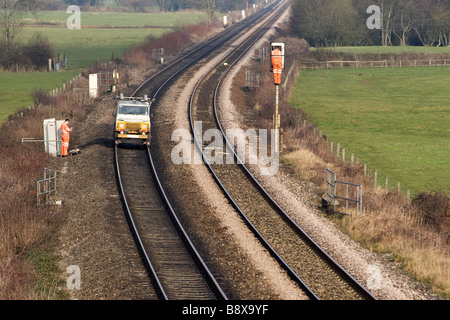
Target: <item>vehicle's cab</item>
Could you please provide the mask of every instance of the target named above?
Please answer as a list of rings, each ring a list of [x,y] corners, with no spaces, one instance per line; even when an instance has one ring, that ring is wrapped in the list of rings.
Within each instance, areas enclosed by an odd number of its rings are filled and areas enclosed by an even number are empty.
[[[150,103],[148,97],[144,96],[143,98],[135,97],[124,97],[122,93],[118,99],[115,126],[115,138],[116,144],[120,144],[123,139],[142,139],[148,146],[150,141]]]

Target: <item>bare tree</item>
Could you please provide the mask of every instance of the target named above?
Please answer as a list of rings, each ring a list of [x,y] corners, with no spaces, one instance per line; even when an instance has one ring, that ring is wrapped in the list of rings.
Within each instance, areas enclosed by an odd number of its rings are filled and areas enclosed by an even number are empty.
[[[171,0],[159,0],[157,1],[160,7],[161,11],[167,11],[169,9],[171,4]]]
[[[364,29],[358,29],[358,14],[353,5],[351,0],[297,0],[293,2],[291,9],[291,25],[292,29],[299,37],[303,37],[311,44],[317,47],[322,46],[335,46],[356,43],[361,41]]]
[[[394,24],[393,33],[399,40],[401,46],[407,46],[407,38],[409,34],[413,27],[413,12],[414,0],[404,0],[399,3],[399,7],[396,15],[394,18]]]
[[[437,39],[437,46],[448,46],[450,43],[450,10],[448,0],[447,3],[442,3],[436,4],[435,9],[432,16],[433,20],[433,24],[435,32]]]
[[[450,31],[450,0],[421,0],[417,2],[413,24],[413,28],[422,45],[427,46],[438,45],[436,46],[445,45],[449,45]]]
[[[382,45],[385,46],[392,45],[392,39],[393,21],[394,12],[396,5],[398,1],[394,0],[377,0],[380,6],[381,10],[382,18],[381,20],[382,24],[381,28],[382,36]]]
[[[203,6],[204,6],[210,22],[212,22],[213,21],[216,8],[216,1],[214,0],[203,0]]]
[[[5,57],[8,58],[10,50],[16,35],[18,31],[22,25],[21,21],[24,15],[30,12],[36,15],[36,11],[40,4],[41,0],[1,0],[1,4],[0,29],[1,30],[3,47]]]
[[[450,46],[450,0],[292,0],[290,23],[292,31],[298,36],[304,38],[310,43],[316,46],[349,45],[355,45],[363,43],[380,44],[384,46],[416,44],[421,43],[425,46]],[[367,8],[372,5],[378,6],[381,14],[380,19],[380,32],[367,28]]]

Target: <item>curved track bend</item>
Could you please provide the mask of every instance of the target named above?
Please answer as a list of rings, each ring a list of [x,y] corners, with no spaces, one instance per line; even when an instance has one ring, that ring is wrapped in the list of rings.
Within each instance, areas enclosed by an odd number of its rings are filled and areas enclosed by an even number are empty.
[[[372,300],[376,298],[360,284],[310,238],[283,210],[270,196],[237,158],[235,151],[228,141],[219,121],[216,110],[218,106],[217,96],[223,78],[232,67],[252,46],[265,32],[273,21],[269,21],[267,25],[263,26],[244,43],[202,77],[192,94],[189,107],[189,116],[196,146],[202,154],[204,161],[229,200],[239,212],[250,228],[272,254],[307,293],[311,299],[365,299]],[[209,142],[203,141],[205,132],[210,129],[218,129],[222,132],[223,145],[227,145],[227,151],[213,157]],[[235,161],[230,165],[226,154],[232,152]],[[201,130],[196,126],[194,122],[201,123]],[[217,141],[213,141],[213,145],[217,145]]]
[[[159,297],[163,299],[227,299],[226,295],[196,250],[180,223],[162,187],[157,175],[149,148],[125,143],[115,147],[115,157],[116,171],[119,188],[129,223],[137,245],[141,253]],[[279,1],[227,29],[217,36],[172,63],[149,78],[138,87],[132,95],[146,94],[154,100],[162,89],[189,67],[214,51],[218,50],[228,42],[272,10]]]

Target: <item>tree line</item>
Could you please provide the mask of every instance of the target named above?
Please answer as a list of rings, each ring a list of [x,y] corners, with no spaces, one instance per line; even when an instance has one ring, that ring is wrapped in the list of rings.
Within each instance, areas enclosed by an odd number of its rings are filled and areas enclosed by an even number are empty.
[[[16,69],[20,68],[33,69],[44,69],[48,63],[48,58],[54,56],[54,48],[46,38],[38,34],[34,35],[26,43],[17,40],[22,24],[23,17],[30,13],[35,14],[43,0],[2,0],[0,10],[0,66],[4,69]]]
[[[292,0],[291,22],[292,31],[298,36],[304,38],[313,46],[317,47],[340,46],[374,45],[390,46],[394,45],[437,46],[450,46],[450,0]],[[379,28],[368,28],[368,21],[373,22],[379,12]],[[376,6],[380,11],[368,10],[370,6]]]
[[[77,5],[84,8],[94,6],[108,6],[127,7],[134,11],[143,12],[150,8],[151,9],[158,8],[162,11],[174,11],[186,9],[199,9],[205,11],[211,22],[217,10],[225,11],[232,10],[240,10],[245,8],[254,3],[260,3],[264,0],[1,0],[0,13],[0,66],[4,69],[16,69],[20,68],[33,69],[44,69],[48,63],[48,58],[54,54],[54,49],[47,39],[41,36],[35,36],[26,43],[22,41],[18,41],[18,35],[23,24],[23,18],[30,14],[37,16],[40,10],[64,10],[70,5]]]
[[[114,5],[119,7],[128,6],[134,8],[139,11],[151,7],[157,7],[162,11],[175,11],[189,9],[201,9],[209,6],[213,6],[218,10],[224,11],[233,10],[238,10],[246,8],[247,5],[262,2],[262,0],[52,0],[58,2],[62,1],[67,4],[83,6],[109,6]]]

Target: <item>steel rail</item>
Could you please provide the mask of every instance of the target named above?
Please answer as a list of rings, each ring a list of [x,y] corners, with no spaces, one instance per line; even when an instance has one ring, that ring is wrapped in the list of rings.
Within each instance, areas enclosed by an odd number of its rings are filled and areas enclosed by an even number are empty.
[[[118,147],[119,146],[115,145],[114,150],[114,158],[116,173],[116,177],[118,184],[119,190],[126,212],[126,216],[132,229],[132,231],[134,238],[137,243],[137,247],[144,259],[144,264],[148,267],[153,279],[156,283],[156,289],[159,297],[165,300],[168,300],[168,297],[164,289],[153,265],[149,256],[148,255],[138,231],[136,224],[134,221],[130,207],[128,203],[127,199],[123,185],[122,180],[120,169],[118,153]]]
[[[217,36],[201,45],[157,72],[145,80],[131,95],[134,96],[144,89],[149,82],[169,71],[174,67],[181,64],[180,68],[166,77],[153,95],[152,100],[154,100],[158,94],[167,84],[172,79],[180,73],[219,47],[232,38],[236,36],[236,29],[243,28],[256,19],[264,15],[280,2],[278,1],[273,4],[257,15],[252,15],[252,19],[244,20],[229,28]],[[189,251],[193,253],[197,262],[203,270],[207,280],[220,299],[228,300],[226,295],[206,265],[181,224],[165,192],[157,173],[149,147],[147,149],[147,156],[151,167],[154,183],[156,185],[158,192],[174,222],[176,228],[182,236],[184,241],[187,245]],[[120,168],[118,158],[117,145],[115,145],[114,155],[116,170],[116,175],[123,202],[136,244],[156,284],[158,296],[167,301],[169,298],[160,280],[149,256],[146,251],[145,246],[142,240],[128,203],[122,181]],[[182,61],[192,56],[196,53],[200,53],[199,56],[195,57],[183,66]],[[219,43],[214,45],[213,44],[219,39]],[[206,48],[205,52],[200,51]],[[206,47],[212,45],[210,49]]]
[[[193,132],[195,146],[202,156],[202,158],[211,173],[212,173],[213,177],[225,194],[228,199],[239,213],[251,230],[276,260],[280,263],[283,268],[287,270],[289,274],[299,285],[305,292],[309,298],[317,300],[319,299],[316,295],[303,281],[289,266],[268,242],[251,222],[240,208],[226,189],[206,158],[201,148],[194,126],[194,121],[192,115],[193,106],[194,102],[194,98],[200,86],[206,77],[210,75],[216,68],[224,63],[230,55],[244,45],[253,35],[252,35],[242,43],[231,52],[230,52],[228,56],[223,59],[206,73],[202,77],[197,83],[191,95],[189,103],[189,115],[191,131]],[[254,43],[258,41],[265,32],[265,31],[255,39],[252,39],[251,45],[246,48],[242,53],[235,61],[231,63],[227,71],[222,75],[218,84],[214,92],[214,104],[216,100],[217,89],[221,81],[227,73],[238,61],[244,55],[251,49]],[[270,21],[262,27],[257,30],[257,32],[271,27]],[[233,149],[228,146],[228,150],[234,153]],[[223,137],[225,137],[221,125],[220,127]]]
[[[322,255],[329,263],[334,265],[341,275],[359,291],[368,299],[373,300],[377,300],[375,296],[363,286],[352,276],[338,263],[298,225],[272,197],[259,182],[244,164],[232,147],[220,123],[217,110],[217,93],[221,84],[223,79],[231,68],[221,77],[214,94],[214,101],[213,105],[217,123],[227,145],[227,150],[233,151],[233,155],[236,160],[238,166],[244,171],[251,181],[260,191],[277,209],[288,222],[290,224],[300,232],[302,236],[310,243],[312,247]]]
[[[206,265],[182,226],[169,201],[163,189],[159,178],[154,175],[155,169],[149,146],[145,150],[149,167],[148,169],[152,177],[145,180],[146,186],[142,191],[147,193],[150,188],[154,188],[158,194],[159,200],[162,204],[164,209],[162,214],[168,219],[175,230],[177,235],[190,257],[198,272],[208,285],[210,290],[217,299],[228,300],[226,295]],[[124,187],[123,176],[121,169],[119,150],[120,146],[115,146],[114,152],[115,156],[115,164],[119,188],[128,221],[137,246],[155,286],[158,296],[162,299],[169,300],[171,295],[164,286],[167,281],[167,275],[165,281],[161,280],[157,265],[161,268],[161,262],[157,260],[155,264],[152,250],[148,251],[153,245],[149,244],[148,240],[143,240],[142,237],[148,238],[152,237],[157,239],[159,235],[153,234],[145,234],[139,231],[139,226],[147,230],[146,224],[142,225],[141,219],[142,212],[135,208],[136,202],[132,208],[127,195],[127,189]],[[160,215],[155,215],[162,210],[150,209],[146,201],[144,209],[151,212],[151,222],[154,226],[157,221],[161,221]],[[184,258],[185,254],[172,253],[174,246],[169,244],[171,252],[166,250],[162,252],[160,247],[158,250],[158,256],[169,255]],[[195,297],[206,295],[204,289],[199,289],[199,295],[195,295]],[[167,223],[162,226],[168,233]],[[132,150],[138,153],[144,150]],[[180,262],[186,260],[181,260],[176,263],[177,267]],[[189,279],[197,279],[200,277],[197,276]],[[138,220],[136,221],[134,217],[135,213]],[[193,299],[189,295],[186,299]],[[196,280],[191,280],[188,282],[192,283]],[[173,233],[171,233],[171,239],[173,239]],[[133,197],[137,197],[134,192]],[[169,268],[168,264],[165,269]],[[129,189],[128,193],[131,193]],[[168,263],[163,261],[162,263]],[[134,182],[139,183],[139,181]]]
[[[243,163],[228,140],[220,123],[217,110],[217,94],[224,78],[245,53],[252,47],[250,46],[234,61],[230,65],[224,72],[220,78],[214,90],[213,111],[215,117],[215,121],[227,146],[227,151],[232,152],[237,164],[243,171],[260,192],[272,205],[278,211],[285,221],[295,229],[327,263],[333,265],[342,277],[354,288],[363,295],[365,299],[376,300],[374,296],[345,270],[312,239],[279,205],[262,186]],[[283,259],[270,245],[246,216],[233,199],[220,180],[209,163],[202,149],[195,131],[192,116],[192,108],[195,94],[197,93],[199,87],[206,77],[210,74],[220,65],[224,63],[225,59],[209,70],[200,80],[197,84],[191,96],[189,107],[189,114],[191,127],[194,137],[195,144],[201,155],[203,160],[228,199],[238,211],[252,231],[260,240],[263,244],[298,283],[310,298],[319,300],[319,298],[303,281],[287,264]],[[257,41],[256,39],[252,44]]]
[[[246,27],[251,23],[255,21],[277,6],[283,0],[278,0],[267,7],[251,16],[246,19],[240,21],[211,39],[200,45],[181,57],[171,63],[148,78],[135,89],[131,96],[137,95],[137,93],[143,89],[151,80],[174,67],[184,60],[199,52],[201,52],[199,57],[197,57],[190,62],[184,65],[178,70],[172,73],[156,91],[152,96],[152,100],[155,99],[158,94],[167,83],[181,72],[200,60],[219,47],[224,43],[234,37],[236,33]],[[203,52],[200,51],[211,45],[213,46],[211,48]],[[219,39],[220,42],[217,46],[212,44]]]
[[[193,243],[185,230],[182,225],[173,207],[170,202],[168,197],[164,190],[162,183],[157,174],[155,174],[154,177],[156,181],[160,194],[169,210],[169,212],[174,220],[177,228],[184,238],[184,239],[188,244],[189,250],[191,250],[207,275],[207,279],[211,286],[216,292],[223,300],[228,300],[227,296],[211,272]],[[150,149],[151,148],[147,147],[147,154],[153,173],[157,172],[151,153]]]

